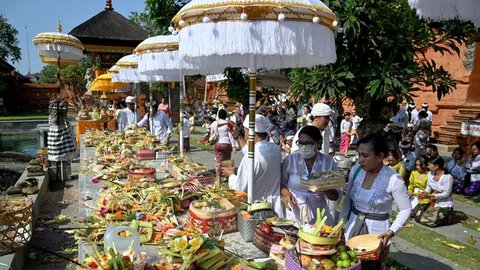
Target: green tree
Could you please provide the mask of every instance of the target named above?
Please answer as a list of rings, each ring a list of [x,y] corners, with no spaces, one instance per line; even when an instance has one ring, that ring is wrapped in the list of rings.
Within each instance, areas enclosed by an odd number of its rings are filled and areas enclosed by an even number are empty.
[[[339,24],[336,40],[337,62],[327,66],[308,69],[294,69],[289,72],[292,83],[291,95],[303,93],[307,96],[325,97],[339,104],[344,97],[352,98],[357,105],[357,113],[365,117],[366,132],[377,131],[384,127],[392,113],[392,108],[404,98],[411,100],[415,90],[420,86],[431,87],[436,92],[439,99],[452,92],[456,84],[450,73],[441,66],[437,65],[434,60],[425,59],[425,53],[430,50],[442,53],[460,54],[458,45],[467,42],[468,38],[475,30],[471,24],[454,21],[439,23],[429,23],[418,18],[405,0],[332,0],[324,2],[336,13]],[[394,102],[387,103],[387,98],[393,98]]]
[[[132,12],[130,16],[129,15],[129,20],[135,23],[145,30],[150,35],[148,36],[153,36],[157,35],[161,32],[157,27],[156,21],[151,17],[147,11],[145,11],[140,13],[136,12]]]
[[[60,75],[62,80],[67,84],[71,86],[80,84],[85,85],[85,78],[86,70],[92,65],[88,57],[84,57],[79,59],[78,63],[74,65],[60,65]],[[58,66],[55,64],[46,64],[41,70],[38,75],[37,84],[53,84],[58,82],[57,76],[58,72]]]
[[[53,84],[58,82],[57,76],[58,70],[58,65],[48,64],[44,66],[43,67],[38,74],[37,84]]]
[[[8,23],[7,19],[0,14],[0,59],[6,61],[10,61],[14,63],[19,61],[21,58],[21,51],[18,45],[18,40],[16,36],[18,33],[18,31]]]
[[[155,34],[170,34],[168,29],[170,25],[171,20],[184,5],[190,1],[188,0],[145,0],[146,9],[146,13],[154,22],[154,26]]]

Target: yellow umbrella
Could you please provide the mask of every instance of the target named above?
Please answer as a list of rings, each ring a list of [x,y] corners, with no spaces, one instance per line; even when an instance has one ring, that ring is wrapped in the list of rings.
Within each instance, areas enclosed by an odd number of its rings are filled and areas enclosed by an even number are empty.
[[[103,74],[99,76],[92,82],[91,86],[91,90],[94,91],[112,91],[117,89],[126,87],[130,85],[129,83],[116,82],[112,82],[112,78],[111,74],[106,73],[108,74]]]

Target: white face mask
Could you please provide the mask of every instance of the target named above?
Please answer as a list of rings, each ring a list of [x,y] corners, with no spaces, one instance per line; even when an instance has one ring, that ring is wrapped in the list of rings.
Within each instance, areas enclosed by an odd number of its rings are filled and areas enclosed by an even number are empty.
[[[304,158],[306,159],[310,159],[310,158],[314,157],[317,151],[316,146],[314,145],[301,145],[303,146],[299,146],[299,150]]]

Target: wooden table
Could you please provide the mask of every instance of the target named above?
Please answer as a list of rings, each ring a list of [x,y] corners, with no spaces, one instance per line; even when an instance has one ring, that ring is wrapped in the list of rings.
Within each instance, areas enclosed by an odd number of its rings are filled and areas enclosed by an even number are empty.
[[[79,120],[77,121],[76,132],[76,139],[77,145],[80,145],[80,136],[86,132],[86,130],[90,129],[103,130],[107,129],[112,130],[116,130],[116,121],[114,120],[110,120],[106,121],[102,120]]]

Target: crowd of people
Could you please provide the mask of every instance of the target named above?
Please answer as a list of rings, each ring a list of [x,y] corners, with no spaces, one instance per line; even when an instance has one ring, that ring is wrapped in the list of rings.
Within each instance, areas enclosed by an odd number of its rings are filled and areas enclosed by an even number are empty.
[[[345,235],[346,239],[365,233],[378,233],[383,240],[386,255],[392,237],[398,232],[410,217],[425,225],[434,226],[451,222],[450,217],[454,207],[452,194],[477,195],[480,191],[480,142],[471,144],[468,156],[462,148],[457,148],[452,154],[452,159],[446,163],[438,153],[437,147],[429,142],[432,116],[427,104],[422,104],[422,110],[417,111],[414,105],[402,104],[397,111],[384,131],[394,133],[396,147],[389,147],[388,139],[379,134],[370,134],[360,137],[358,131],[363,119],[355,113],[355,109],[344,113],[337,132],[337,112],[328,105],[323,103],[302,106],[299,115],[294,105],[287,106],[281,102],[270,103],[261,101],[257,106],[255,122],[255,151],[252,201],[268,201],[277,215],[300,223],[315,222],[317,207],[326,209],[327,224],[333,225],[342,218],[347,221]],[[249,122],[240,104],[228,112],[226,104],[218,102],[212,111],[195,108],[186,112],[184,120],[184,141],[195,128],[195,113],[203,118],[206,131],[204,141],[213,145],[215,155],[217,175],[226,179],[229,187],[247,192],[250,167],[247,152],[247,143],[249,131]],[[152,123],[148,112],[139,122],[133,108],[133,97],[127,97],[125,107],[117,111],[118,128],[123,129],[131,125],[149,128],[163,142],[167,143],[172,129],[169,105],[163,100],[159,105],[147,103],[146,108],[152,107],[154,115]],[[340,137],[339,157],[348,158],[349,148],[354,142],[357,148],[356,163],[348,173],[348,186],[344,189],[333,189],[320,192],[311,192],[301,184],[319,172],[337,171],[335,155],[336,137]],[[223,165],[230,160],[236,151],[242,151],[243,159],[237,167]],[[336,206],[344,196],[342,213],[336,213]],[[399,212],[390,224],[389,213],[393,210]]]

